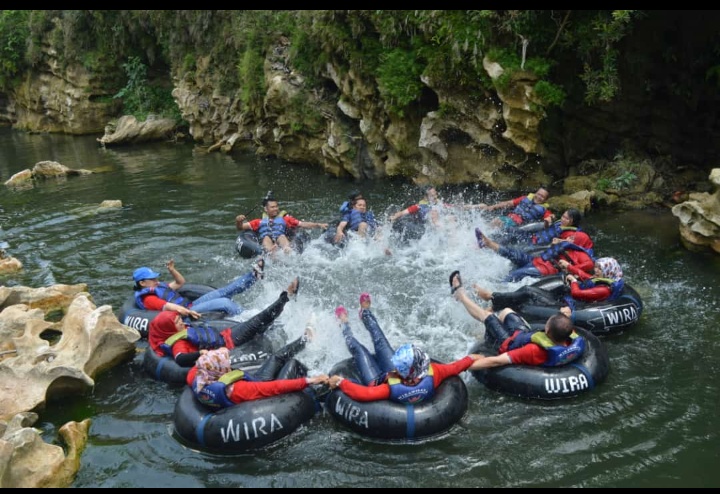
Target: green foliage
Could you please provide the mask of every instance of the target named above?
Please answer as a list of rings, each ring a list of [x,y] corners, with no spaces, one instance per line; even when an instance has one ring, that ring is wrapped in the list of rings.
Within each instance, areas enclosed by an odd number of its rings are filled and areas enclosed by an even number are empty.
[[[237,67],[238,77],[241,89],[240,98],[246,109],[260,108],[260,104],[265,88],[263,66],[264,60],[256,50],[252,49],[246,49]]]
[[[299,93],[292,97],[289,103],[286,116],[288,117],[291,129],[295,132],[304,132],[311,134],[319,132],[323,130],[325,126],[325,121],[320,111],[317,106],[313,104],[306,94]]]
[[[610,172],[611,176],[602,177],[597,181],[596,188],[601,191],[604,192],[610,189],[619,190],[623,190],[629,188],[636,182],[638,178],[635,172],[639,164],[633,160],[628,158],[623,154],[619,152],[614,159],[615,163]]]
[[[424,67],[417,62],[414,53],[400,49],[395,49],[381,57],[381,62],[377,70],[377,76],[380,93],[388,104],[388,109],[402,118],[405,107],[420,97],[423,86],[420,77]]]
[[[537,82],[534,88],[536,96],[542,101],[545,107],[550,107],[554,106],[561,107],[565,101],[566,95],[565,91],[559,86],[545,80],[542,80]]]
[[[122,99],[124,113],[135,116],[138,121],[144,121],[150,113],[164,117],[172,118],[179,122],[180,114],[172,96],[171,89],[151,84],[148,80],[147,73],[147,66],[137,57],[131,57],[122,66],[128,78],[127,85],[114,95],[114,99]]]
[[[25,60],[26,44],[29,34],[28,20],[30,11],[20,10],[2,10],[0,13],[0,88],[7,89],[15,78],[21,71],[26,69]]]

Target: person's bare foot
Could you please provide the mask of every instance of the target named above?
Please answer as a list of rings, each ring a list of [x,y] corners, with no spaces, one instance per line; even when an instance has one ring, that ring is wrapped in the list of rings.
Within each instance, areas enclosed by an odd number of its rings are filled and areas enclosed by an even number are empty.
[[[289,297],[296,296],[299,289],[300,283],[299,277],[297,277],[293,279],[293,280],[290,284],[287,289],[287,293]]]
[[[303,336],[304,340],[307,342],[312,342],[315,337],[315,330],[313,326],[309,323],[306,326]]]
[[[473,284],[472,287],[474,290],[477,296],[486,301],[491,300],[492,296],[492,292],[476,284]]]

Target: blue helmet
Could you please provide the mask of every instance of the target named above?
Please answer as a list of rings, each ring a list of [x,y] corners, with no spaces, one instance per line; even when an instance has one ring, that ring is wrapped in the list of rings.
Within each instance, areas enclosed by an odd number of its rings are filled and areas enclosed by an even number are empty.
[[[392,357],[391,361],[399,375],[404,379],[421,379],[426,375],[430,364],[430,360],[427,354],[418,348],[411,344],[405,344],[398,348]]]

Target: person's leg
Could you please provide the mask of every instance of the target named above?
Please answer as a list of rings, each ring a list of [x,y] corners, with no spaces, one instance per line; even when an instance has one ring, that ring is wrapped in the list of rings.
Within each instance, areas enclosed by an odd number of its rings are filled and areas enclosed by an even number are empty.
[[[374,315],[370,309],[368,300],[368,308],[361,308],[361,319],[371,336],[375,350],[375,354],[377,362],[381,370],[385,372],[393,371],[394,367],[391,360],[394,353],[393,349],[379,325]]]
[[[193,309],[195,309],[195,305],[219,298],[231,298],[235,295],[243,292],[255,284],[258,278],[255,268],[248,273],[237,278],[227,285],[223,287],[209,292],[196,299],[193,303]],[[264,261],[259,260],[257,264],[264,263]]]
[[[274,321],[282,312],[286,303],[289,301],[289,296],[296,294],[299,286],[299,279],[295,278],[286,291],[282,292],[276,301],[262,311],[246,321],[232,329],[232,335],[233,343],[238,346],[251,340],[251,339],[267,330]]]
[[[367,235],[368,231],[368,223],[364,222],[361,222],[358,227],[358,228],[357,232],[359,236],[364,237]]]
[[[485,334],[484,339],[486,344],[496,352],[498,351],[502,343],[508,338],[512,336],[513,332],[506,328],[499,316],[493,313],[488,316],[484,321],[485,327]]]
[[[378,382],[385,374],[380,368],[375,358],[364,345],[357,340],[354,336],[347,320],[347,311],[341,306],[336,309],[336,314],[340,321],[343,335],[346,345],[352,356],[364,385],[371,385]]]
[[[304,335],[289,343],[269,357],[256,372],[253,373],[253,377],[257,380],[262,381],[270,381],[274,379],[280,378],[279,375],[289,361],[294,360],[293,357],[306,346],[308,339],[307,335]]]
[[[282,248],[285,253],[290,253],[292,249],[290,241],[286,235],[280,235],[276,240],[277,245]]]
[[[517,311],[520,306],[534,298],[534,294],[530,291],[529,291],[527,286],[523,286],[517,290],[510,292],[493,292],[490,299],[485,298],[480,295],[484,300],[492,300],[492,304],[493,310],[498,311],[505,308],[511,308]]]
[[[517,249],[510,248],[505,246],[500,246],[497,251],[501,256],[506,258],[512,262],[515,266],[519,267],[523,267],[528,264],[532,264],[532,256],[524,251]]]
[[[262,246],[265,251],[265,252],[270,253],[274,252],[276,245],[272,238],[269,236],[265,236],[262,240]]]
[[[230,316],[234,316],[239,314],[244,311],[243,307],[228,298],[214,298],[209,300],[198,302],[197,300],[192,304],[191,308],[196,311],[201,313],[206,312],[224,312]]]
[[[521,280],[526,277],[534,277],[536,278],[541,277],[541,273],[532,263],[528,263],[528,264],[518,269],[512,271],[502,280],[505,282],[516,282]]]

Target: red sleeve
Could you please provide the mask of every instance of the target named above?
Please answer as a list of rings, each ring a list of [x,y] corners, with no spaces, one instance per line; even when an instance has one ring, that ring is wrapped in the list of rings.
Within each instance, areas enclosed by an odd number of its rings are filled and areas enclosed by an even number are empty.
[[[339,388],[350,398],[360,402],[383,400],[390,398],[390,388],[389,384],[385,383],[375,386],[367,386],[355,383],[346,378],[340,384]]]
[[[473,360],[469,355],[463,358],[448,364],[434,363],[436,362],[431,363],[433,370],[434,387],[437,388],[443,381],[449,377],[460,374],[462,372],[468,369],[473,362]]]
[[[260,226],[261,220],[260,218],[256,219],[255,219],[248,222],[250,226],[253,231],[258,231]]]
[[[507,354],[510,358],[512,364],[521,365],[519,364],[540,366],[547,360],[547,352],[537,344],[529,343],[520,348],[508,351]]]
[[[298,227],[300,222],[300,220],[299,220],[294,217],[289,215],[285,215],[283,218],[288,228],[293,229]]]
[[[228,396],[231,401],[235,403],[239,403],[292,392],[301,391],[307,387],[307,383],[305,377],[293,379],[285,379],[269,381],[251,381],[241,380],[233,383],[231,391]]]
[[[411,214],[415,214],[420,210],[420,206],[417,204],[410,206],[407,209],[408,213]]]
[[[193,353],[199,351],[198,347],[194,345],[185,339],[181,339],[173,344],[172,348],[172,352],[173,358],[176,358],[179,354],[184,353]]]
[[[551,210],[547,208],[545,208],[545,211],[543,216],[543,220],[549,217],[553,214]]]
[[[594,269],[594,262],[592,258],[584,252],[573,250],[567,250],[566,253],[568,257],[572,260],[572,264],[569,265],[567,269],[569,273],[575,274],[580,277],[580,272],[593,273]]]
[[[195,377],[197,373],[197,366],[192,366],[194,367],[191,367],[187,374],[186,379],[186,383],[190,386],[192,387],[192,384]]]
[[[610,287],[606,285],[600,285],[589,288],[583,288],[577,283],[571,283],[570,290],[571,297],[576,300],[587,302],[592,302],[604,300],[608,298],[611,295],[612,291]]]
[[[155,295],[150,294],[146,296],[142,299],[146,309],[151,310],[162,311],[167,301]]]
[[[521,201],[527,197],[528,196],[521,196],[512,200],[513,206],[514,207],[518,206]]]

